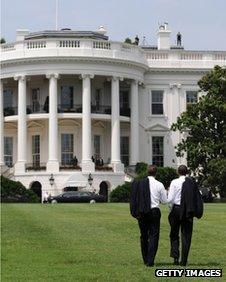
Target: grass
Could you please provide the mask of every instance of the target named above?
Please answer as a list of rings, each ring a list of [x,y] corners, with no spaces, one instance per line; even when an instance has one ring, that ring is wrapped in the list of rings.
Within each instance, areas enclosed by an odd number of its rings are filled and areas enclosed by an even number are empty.
[[[128,204],[62,204],[52,205],[30,204],[2,204],[2,281],[95,281],[149,281],[153,280],[164,281],[170,279],[164,278],[155,278],[154,272],[156,268],[173,268],[171,259],[169,255],[169,227],[167,218],[169,209],[163,205],[162,212],[160,241],[155,268],[147,268],[142,264],[139,243],[139,234],[137,222],[129,215]],[[189,257],[189,268],[223,268],[223,276],[222,281],[226,279],[226,230],[225,226],[226,218],[226,204],[206,204],[205,209],[205,216],[200,220],[195,220],[192,244]],[[176,281],[184,281],[188,278],[177,278]],[[203,278],[196,278],[196,281],[203,281]],[[216,281],[213,277],[208,281]]]

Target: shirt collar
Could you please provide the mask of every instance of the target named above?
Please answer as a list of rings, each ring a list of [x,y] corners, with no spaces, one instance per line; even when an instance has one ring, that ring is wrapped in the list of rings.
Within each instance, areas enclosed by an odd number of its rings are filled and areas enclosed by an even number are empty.
[[[155,179],[155,177],[153,176],[148,176],[149,179]]]
[[[185,179],[186,176],[184,175],[179,176],[180,179]]]

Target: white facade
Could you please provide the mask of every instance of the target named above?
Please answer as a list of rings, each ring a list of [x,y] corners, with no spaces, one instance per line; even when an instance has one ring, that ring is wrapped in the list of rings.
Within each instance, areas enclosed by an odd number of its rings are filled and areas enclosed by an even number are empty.
[[[167,26],[161,26],[158,31],[158,47],[138,46],[111,41],[101,32],[83,32],[61,31],[43,32],[30,34],[25,30],[18,32],[18,42],[1,45],[1,56],[0,129],[0,162],[3,172],[20,181],[29,189],[34,181],[40,182],[43,195],[46,190],[53,195],[60,193],[64,187],[73,186],[99,190],[100,182],[105,181],[110,191],[124,182],[124,163],[133,165],[141,161],[174,167],[186,161],[176,157],[174,148],[182,137],[179,133],[170,131],[171,125],[186,108],[189,101],[193,102],[198,87],[197,82],[204,74],[216,65],[226,65],[226,51],[186,51],[180,46],[170,46],[170,32]],[[92,160],[93,155],[99,155],[104,161],[104,166],[95,165]],[[91,172],[93,180],[92,187],[88,186],[88,177]],[[78,159],[77,167],[72,161],[72,156]],[[49,180],[51,174],[55,178],[52,186]],[[5,164],[14,166],[7,170]]]

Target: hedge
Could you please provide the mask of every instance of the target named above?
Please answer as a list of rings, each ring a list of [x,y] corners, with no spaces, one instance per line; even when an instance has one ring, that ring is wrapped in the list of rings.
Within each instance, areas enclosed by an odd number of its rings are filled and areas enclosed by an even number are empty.
[[[110,202],[129,202],[130,197],[131,183],[129,182],[125,182],[125,184],[118,186],[110,193],[110,197],[109,198]]]
[[[110,202],[129,202],[131,186],[131,182],[124,182],[126,183],[117,187],[111,192],[110,197]],[[165,188],[169,187],[172,180],[178,177],[178,175],[176,169],[169,167],[158,167],[156,178],[156,179],[164,184]],[[147,171],[148,165],[145,163],[137,163],[136,167],[136,171],[138,175],[136,179],[139,180],[145,177],[147,177]]]
[[[39,202],[39,199],[37,195],[31,190],[26,189],[21,182],[17,182],[4,177],[5,176],[1,176],[1,202],[10,203],[35,203]]]

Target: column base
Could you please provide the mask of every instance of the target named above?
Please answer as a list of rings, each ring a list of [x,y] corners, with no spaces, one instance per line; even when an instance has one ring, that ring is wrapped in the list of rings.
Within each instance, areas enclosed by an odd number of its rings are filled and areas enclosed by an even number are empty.
[[[95,164],[91,161],[89,162],[82,162],[81,167],[82,165],[82,172],[85,173],[90,173],[95,172]]]
[[[112,163],[112,167],[114,172],[124,172],[124,164],[120,162],[116,162],[118,163]]]
[[[15,165],[15,173],[25,173],[26,169],[26,165],[25,161],[20,161],[22,162],[17,162]]]
[[[54,173],[60,172],[59,171],[59,162],[55,161],[53,162],[48,162],[47,165],[47,172]]]

